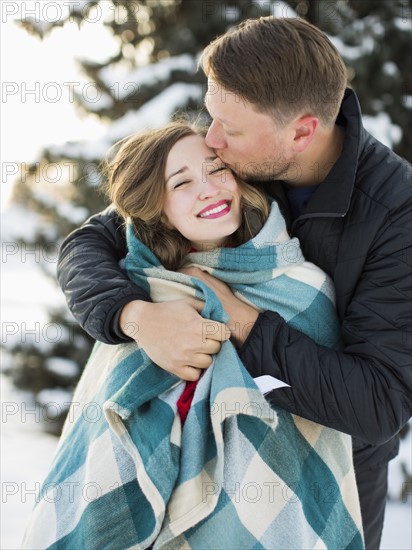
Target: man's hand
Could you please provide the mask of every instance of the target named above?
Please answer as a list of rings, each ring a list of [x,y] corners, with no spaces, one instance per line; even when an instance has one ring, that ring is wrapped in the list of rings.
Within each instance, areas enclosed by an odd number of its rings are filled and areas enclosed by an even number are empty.
[[[146,302],[138,300],[128,303],[123,309],[120,316],[120,326],[124,334],[134,339],[157,365],[184,380],[194,381],[199,379],[202,369],[208,368],[212,362],[211,356],[219,352],[222,342],[230,338],[230,332],[226,326],[218,322],[204,319],[199,313],[202,309],[203,303],[195,299],[188,299],[157,303]]]
[[[259,315],[259,311],[239,299],[234,295],[229,287],[223,282],[197,267],[189,267],[178,270],[203,281],[207,286],[213,290],[221,302],[225,311],[229,316],[228,327],[231,333],[231,339],[235,346],[239,347],[244,343]]]

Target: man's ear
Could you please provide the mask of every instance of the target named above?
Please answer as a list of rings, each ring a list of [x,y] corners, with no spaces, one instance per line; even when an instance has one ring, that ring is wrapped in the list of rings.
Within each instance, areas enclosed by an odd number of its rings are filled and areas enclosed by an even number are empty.
[[[303,152],[307,147],[310,143],[314,137],[319,123],[319,119],[313,115],[307,115],[302,117],[301,117],[295,121],[294,130],[293,147],[295,152]]]

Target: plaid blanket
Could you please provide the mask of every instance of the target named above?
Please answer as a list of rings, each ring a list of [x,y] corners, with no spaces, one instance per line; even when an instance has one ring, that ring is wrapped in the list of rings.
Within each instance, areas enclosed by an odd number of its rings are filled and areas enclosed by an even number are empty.
[[[244,367],[231,343],[227,340],[197,385],[192,405],[183,428],[175,405],[184,388],[182,381],[153,364],[137,343],[114,346],[96,344],[78,386],[50,472],[41,489],[24,538],[23,548],[120,550],[128,548],[213,549],[363,549],[360,512],[352,461],[351,437],[296,416],[270,405]],[[258,308],[278,311],[289,323],[325,346],[339,346],[338,326],[334,311],[332,285],[322,271],[304,260],[297,240],[289,238],[277,205],[273,202],[268,220],[257,236],[238,248],[189,254],[188,263],[201,266],[230,285],[239,297]],[[166,270],[149,250],[128,229],[129,253],[125,261],[125,268],[133,280],[146,287],[155,302],[191,296],[204,300],[205,336],[208,331],[208,318],[224,322],[227,318],[216,295],[200,281],[187,275]]]

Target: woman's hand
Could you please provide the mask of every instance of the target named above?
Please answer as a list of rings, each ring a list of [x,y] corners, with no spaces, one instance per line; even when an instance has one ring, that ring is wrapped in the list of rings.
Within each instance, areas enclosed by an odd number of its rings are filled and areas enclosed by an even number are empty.
[[[209,288],[213,290],[221,302],[224,309],[229,316],[229,320],[227,324],[231,334],[230,338],[236,347],[240,347],[245,341],[258,317],[259,313],[255,308],[237,298],[233,293],[228,285],[197,267],[189,267],[178,270],[188,275],[199,279],[205,283]]]

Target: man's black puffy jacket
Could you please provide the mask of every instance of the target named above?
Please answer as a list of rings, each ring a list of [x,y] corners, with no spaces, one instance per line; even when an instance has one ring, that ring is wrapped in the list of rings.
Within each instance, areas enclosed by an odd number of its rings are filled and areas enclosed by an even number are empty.
[[[292,387],[274,391],[270,396],[278,405],[296,414],[348,433],[354,436],[355,461],[357,468],[382,464],[397,454],[397,433],[411,416],[412,402],[411,334],[412,232],[412,189],[411,166],[367,133],[362,125],[359,104],[353,91],[347,90],[338,120],[345,128],[344,152],[325,180],[317,189],[304,211],[289,228],[300,239],[305,257],[325,270],[334,280],[344,348],[339,352],[318,346],[309,338],[288,326],[277,313],[262,312],[239,354],[252,375],[271,374],[287,382]],[[61,249],[58,270],[59,281],[74,315],[87,332],[100,341],[114,344],[127,341],[118,328],[118,320],[122,306],[134,299],[150,299],[146,294],[127,279],[116,263],[126,252],[122,223],[111,208],[91,219],[67,238]],[[281,182],[274,182],[267,187],[279,202],[288,220],[288,208]]]

